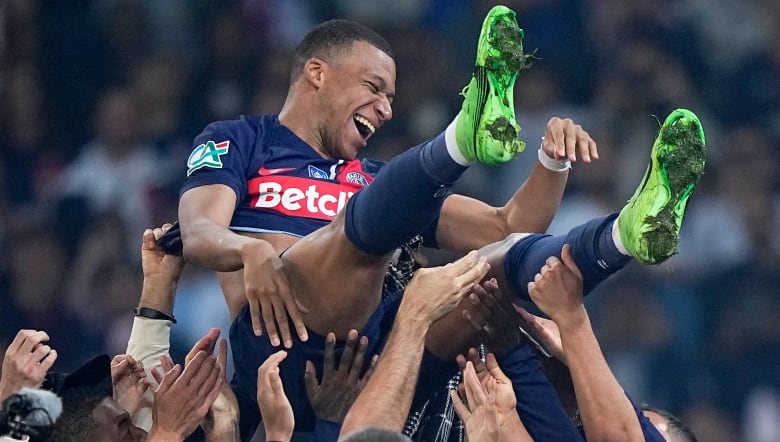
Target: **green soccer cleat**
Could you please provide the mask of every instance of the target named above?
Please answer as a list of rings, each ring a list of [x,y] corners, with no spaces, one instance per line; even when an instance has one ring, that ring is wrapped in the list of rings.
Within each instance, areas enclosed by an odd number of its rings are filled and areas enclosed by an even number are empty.
[[[687,202],[704,170],[705,162],[705,137],[700,121],[691,111],[684,109],[677,109],[666,118],[655,141],[651,153],[651,161],[642,182],[626,205],[621,211],[617,220],[621,240],[624,246],[635,259],[646,264],[656,264],[664,261],[676,253],[680,230]]]
[[[494,6],[484,20],[478,43],[476,63],[472,79],[461,94],[465,97],[456,126],[456,141],[463,156],[468,160],[490,165],[495,165],[505,163],[524,150],[525,144],[518,139],[520,128],[515,120],[513,97],[513,88],[518,71],[526,67],[528,56],[524,54],[522,45],[523,31],[519,28],[515,18],[515,12],[504,6]]]

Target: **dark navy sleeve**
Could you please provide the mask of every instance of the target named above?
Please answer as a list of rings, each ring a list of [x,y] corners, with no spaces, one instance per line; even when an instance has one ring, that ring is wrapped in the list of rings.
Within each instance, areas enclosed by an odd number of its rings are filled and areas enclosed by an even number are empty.
[[[196,187],[213,184],[223,184],[233,189],[236,194],[237,205],[246,197],[248,175],[255,152],[256,132],[246,120],[221,121],[210,124],[194,139],[193,148],[187,162],[187,177],[181,190],[180,195],[189,190]]]

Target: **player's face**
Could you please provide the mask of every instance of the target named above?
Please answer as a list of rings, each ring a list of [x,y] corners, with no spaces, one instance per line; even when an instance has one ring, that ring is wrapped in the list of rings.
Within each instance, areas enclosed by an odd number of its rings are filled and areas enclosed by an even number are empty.
[[[133,424],[128,412],[123,409],[113,398],[107,397],[96,406],[92,413],[94,418],[98,425],[93,434],[95,442],[114,442],[118,441],[125,442],[142,442],[146,440],[147,436],[146,432]]]
[[[382,124],[392,118],[392,103],[395,93],[395,83],[396,77],[395,64],[391,57],[374,46],[365,42],[355,42],[349,52],[327,63],[323,70],[325,77],[321,90],[323,107],[322,126],[318,129],[322,137],[323,148],[327,154],[335,158],[354,159],[360,149],[366,146],[367,141]]]

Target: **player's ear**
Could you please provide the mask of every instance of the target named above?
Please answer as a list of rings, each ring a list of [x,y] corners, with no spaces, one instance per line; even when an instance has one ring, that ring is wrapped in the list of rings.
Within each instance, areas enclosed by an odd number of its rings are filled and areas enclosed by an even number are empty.
[[[324,79],[324,74],[328,64],[320,58],[313,57],[308,59],[304,66],[304,78],[313,85],[316,89],[320,88]]]

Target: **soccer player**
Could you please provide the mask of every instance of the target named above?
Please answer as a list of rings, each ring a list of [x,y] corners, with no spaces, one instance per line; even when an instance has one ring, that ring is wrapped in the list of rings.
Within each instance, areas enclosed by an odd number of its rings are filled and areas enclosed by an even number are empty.
[[[506,161],[520,149],[511,96],[517,71],[523,62],[521,34],[511,10],[497,6],[487,16],[480,36],[475,73],[458,116],[441,135],[403,153],[380,169],[370,186],[368,172],[359,165],[321,156],[354,156],[375,129],[390,117],[394,66],[388,51],[362,39],[350,38],[346,55],[337,51],[306,59],[301,69],[294,68],[290,96],[280,115],[210,126],[190,159],[190,178],[181,197],[179,213],[185,257],[223,272],[244,268],[244,282],[249,304],[237,315],[231,330],[236,372],[234,383],[242,408],[242,435],[257,424],[254,402],[255,371],[280,341],[259,336],[259,309],[267,329],[275,318],[277,325],[287,324],[287,313],[296,321],[295,303],[307,309],[306,326],[312,333],[308,343],[296,342],[281,367],[284,385],[296,414],[296,425],[304,431],[311,428],[312,418],[301,379],[306,359],[321,360],[322,334],[332,330],[341,338],[354,327],[376,344],[398,306],[401,293],[382,293],[382,281],[393,251],[417,233],[427,233],[428,242],[462,251],[484,245],[521,229],[518,217],[533,216],[536,208],[549,210],[549,195],[535,196],[521,205],[515,197],[502,211],[448,195],[448,189],[474,160],[492,165]],[[656,145],[646,181],[615,223],[616,215],[593,221],[563,238],[511,235],[507,240],[483,250],[502,286],[514,288],[522,297],[527,274],[541,267],[534,252],[545,253],[542,261],[560,251],[559,241],[569,241],[588,284],[594,285],[636,257],[643,262],[659,262],[674,253],[685,204],[700,173],[675,181],[690,165],[666,161],[667,152],[691,156],[700,152],[703,167],[703,135],[695,115],[680,110],[668,118]],[[253,230],[251,218],[261,218],[254,208],[272,205],[280,211],[261,212],[271,221],[292,210],[305,211],[311,218],[336,211],[344,188],[322,185],[305,179],[320,176],[331,184],[364,184],[331,221],[301,240],[283,239],[274,245],[285,250],[281,257],[269,242],[235,234],[229,230]],[[578,151],[582,159],[597,155],[589,136],[573,131],[557,138],[556,149],[573,160]],[[667,217],[671,228],[659,236],[667,242],[662,249],[647,246],[656,240],[636,230],[655,230],[655,223],[646,217],[659,214]],[[566,180],[550,169],[566,167],[540,152],[540,181],[559,182]],[[278,226],[292,233],[304,231],[310,218],[292,221],[286,217]],[[286,156],[248,160],[261,147]],[[230,124],[251,125],[232,139],[227,135]],[[284,299],[284,305],[274,304],[266,297],[255,299],[262,291]],[[429,362],[427,372],[437,373],[435,361]],[[291,153],[286,144],[299,145],[299,152]],[[296,326],[299,336],[305,338],[308,332]],[[249,152],[239,150],[234,146],[249,146]],[[676,194],[662,196],[670,187]],[[299,99],[310,107],[295,106]],[[681,142],[678,134],[692,135]],[[226,168],[222,158],[233,162]],[[589,262],[601,263],[595,270]]]

